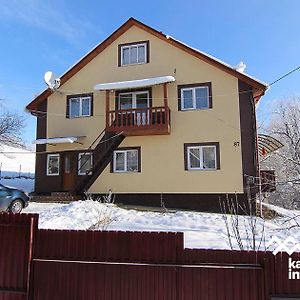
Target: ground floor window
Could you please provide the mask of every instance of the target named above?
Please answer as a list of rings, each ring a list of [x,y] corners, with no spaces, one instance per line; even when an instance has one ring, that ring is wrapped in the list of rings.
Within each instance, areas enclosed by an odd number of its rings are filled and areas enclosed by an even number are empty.
[[[215,170],[220,168],[220,160],[219,147],[219,143],[196,143],[192,144],[184,144],[185,158],[185,170]]]
[[[92,162],[92,153],[79,153],[78,160],[78,175],[89,175],[91,174]]]
[[[141,148],[138,147],[134,148],[121,148],[115,151],[114,150],[112,165],[112,172],[118,173],[133,172],[139,172],[141,171],[140,160],[140,149]]]
[[[60,156],[59,154],[58,154],[48,154],[47,159],[47,176],[54,176],[59,175]]]

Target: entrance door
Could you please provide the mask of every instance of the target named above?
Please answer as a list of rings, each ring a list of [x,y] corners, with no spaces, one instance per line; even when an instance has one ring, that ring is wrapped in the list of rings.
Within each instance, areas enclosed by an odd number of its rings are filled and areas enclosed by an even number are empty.
[[[140,91],[138,92],[120,93],[119,96],[119,109],[124,110],[137,109],[137,110],[132,112],[128,112],[129,114],[133,114],[134,125],[139,125],[137,126],[149,124],[149,111],[142,109],[145,109],[149,107],[149,92],[147,91]]]
[[[63,157],[63,190],[66,191],[70,191],[74,188],[76,175],[76,171],[74,158],[72,154],[70,153],[65,153]]]

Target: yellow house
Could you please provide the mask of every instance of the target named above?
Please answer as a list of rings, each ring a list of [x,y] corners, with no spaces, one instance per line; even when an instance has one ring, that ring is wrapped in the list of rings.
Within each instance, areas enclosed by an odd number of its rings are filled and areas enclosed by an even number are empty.
[[[255,105],[266,90],[267,85],[205,53],[193,48],[134,19],[131,18],[66,72],[60,79],[60,87],[46,90],[27,105],[27,110],[37,117],[37,148],[35,193],[41,195],[62,192],[79,195],[86,191],[93,194],[105,194],[109,191],[115,193],[115,202],[137,205],[161,205],[162,200],[167,207],[188,208],[219,211],[219,200],[228,195],[236,195],[240,203],[245,203],[247,191],[254,197],[257,191],[251,179],[258,175],[258,162]]]

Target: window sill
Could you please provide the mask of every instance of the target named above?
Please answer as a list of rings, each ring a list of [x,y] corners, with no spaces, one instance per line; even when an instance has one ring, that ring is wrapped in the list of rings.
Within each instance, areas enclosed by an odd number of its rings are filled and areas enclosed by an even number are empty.
[[[181,109],[178,111],[184,111],[182,112],[187,111],[203,111],[208,110],[213,108],[208,107],[210,108],[193,108],[185,109]]]
[[[116,174],[135,174],[140,173],[142,172],[136,171],[114,171],[111,173]]]
[[[127,64],[124,65],[122,64],[118,66],[121,67],[135,66],[148,64],[148,62],[145,62],[141,63]]]
[[[212,171],[217,171],[221,169],[213,168],[215,169],[188,169],[185,171],[202,171],[206,172],[207,171],[211,172]]]
[[[78,119],[83,118],[92,117],[92,115],[87,115],[85,116],[81,116],[72,117],[70,116],[66,118],[68,119]]]

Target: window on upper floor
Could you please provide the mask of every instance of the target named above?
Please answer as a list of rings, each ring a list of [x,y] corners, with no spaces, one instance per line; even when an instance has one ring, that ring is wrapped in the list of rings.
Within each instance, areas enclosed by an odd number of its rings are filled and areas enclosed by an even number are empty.
[[[116,173],[135,172],[139,172],[141,171],[140,158],[140,149],[139,147],[137,148],[121,148],[118,150],[114,151],[112,165],[112,172]]]
[[[195,143],[195,144],[184,144],[185,158],[185,170],[215,170],[220,169],[220,160],[219,147],[219,143],[198,143],[200,144]]]
[[[72,118],[87,117],[92,116],[92,114],[93,96],[90,94],[87,94],[83,95],[72,95],[67,97],[67,118]]]
[[[198,83],[200,84],[182,85],[178,86],[178,102],[179,110],[201,110],[205,109],[212,108],[212,102],[211,83]]]
[[[146,42],[139,42],[127,44],[123,44],[119,45],[119,66],[133,65],[140,64],[144,64],[149,62],[149,41],[144,41]]]

